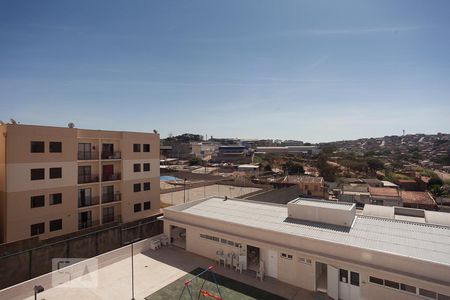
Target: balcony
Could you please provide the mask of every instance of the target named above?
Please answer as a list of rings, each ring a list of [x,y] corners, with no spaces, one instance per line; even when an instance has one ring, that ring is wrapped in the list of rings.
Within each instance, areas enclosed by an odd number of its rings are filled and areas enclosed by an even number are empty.
[[[118,201],[121,201],[121,193],[119,192],[115,192],[117,193],[108,193],[102,194],[102,204]]]
[[[96,205],[100,204],[99,203],[99,197],[97,196],[90,196],[92,197],[88,197],[80,198],[78,200],[78,208],[86,207]]]
[[[119,151],[115,151],[113,152],[102,152],[101,154],[101,158],[102,160],[115,159],[121,159],[121,152]]]
[[[120,173],[115,173],[111,174],[103,174],[102,176],[102,180],[103,182],[107,181],[111,181],[120,180],[121,178]]]
[[[78,151],[78,160],[97,160],[99,159],[99,155],[98,152],[90,151]]]
[[[115,215],[104,215],[103,217],[102,224],[110,223],[115,222],[121,222],[121,216],[119,215],[113,216]]]
[[[78,184],[91,183],[97,182],[99,181],[99,177],[98,175],[88,174],[84,175],[78,175]]]
[[[89,228],[91,227],[100,225],[100,221],[98,220],[93,220],[95,221],[89,220],[85,220],[87,221],[79,221],[78,228],[79,230]]]

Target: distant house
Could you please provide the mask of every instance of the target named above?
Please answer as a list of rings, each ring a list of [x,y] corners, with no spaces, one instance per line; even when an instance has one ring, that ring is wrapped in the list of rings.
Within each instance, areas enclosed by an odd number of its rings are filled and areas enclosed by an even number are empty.
[[[258,176],[259,174],[260,166],[256,165],[248,164],[238,165],[238,170],[239,172],[243,172],[249,175]]]
[[[400,191],[400,196],[404,207],[417,208],[429,210],[437,210],[438,207],[436,202],[433,198],[428,192],[410,191]]]
[[[401,179],[397,180],[397,183],[401,189],[408,191],[418,191],[420,190],[420,186],[416,180],[412,179]]]
[[[339,196],[339,201],[346,202],[361,204],[369,204],[370,200],[369,185],[364,183],[362,184],[351,183],[349,184],[344,184],[341,189],[341,193]]]
[[[325,198],[325,194],[324,181],[323,177],[301,176],[299,176],[299,180],[298,182],[300,189],[301,193],[304,195],[316,197]]]
[[[385,206],[401,206],[402,204],[399,191],[397,188],[389,187],[369,187],[369,191],[371,199],[371,203],[373,204]]]

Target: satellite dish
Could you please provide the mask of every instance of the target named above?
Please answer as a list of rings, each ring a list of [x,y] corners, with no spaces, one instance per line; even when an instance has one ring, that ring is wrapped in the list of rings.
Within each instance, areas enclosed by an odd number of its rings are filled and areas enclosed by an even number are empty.
[[[68,123],[68,128],[74,128],[75,126],[75,124],[71,122]]]
[[[0,125],[4,125],[5,124],[1,119],[0,121]]]
[[[17,122],[13,119],[11,118],[10,120],[12,124],[17,124]]]
[[[153,132],[154,134],[158,134],[157,130],[154,129]]]

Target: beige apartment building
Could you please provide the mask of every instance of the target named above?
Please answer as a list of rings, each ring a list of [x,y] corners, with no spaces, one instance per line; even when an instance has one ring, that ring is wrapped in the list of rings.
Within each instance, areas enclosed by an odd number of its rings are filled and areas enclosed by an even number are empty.
[[[164,209],[164,233],[170,237],[171,244],[216,261],[228,261],[228,257],[236,257],[244,272],[252,273],[263,270],[264,275],[308,290],[323,292],[333,299],[351,300],[364,299],[427,299],[450,300],[450,221],[447,213],[404,208],[400,211],[393,208],[367,204],[362,215],[356,213],[356,204],[299,198],[284,205],[238,199],[212,197],[170,207]]]
[[[150,216],[159,211],[159,134],[149,133],[94,130],[15,124],[5,124],[0,126],[0,243],[10,242],[37,236],[44,239],[77,231],[99,225],[117,222],[128,222]]]

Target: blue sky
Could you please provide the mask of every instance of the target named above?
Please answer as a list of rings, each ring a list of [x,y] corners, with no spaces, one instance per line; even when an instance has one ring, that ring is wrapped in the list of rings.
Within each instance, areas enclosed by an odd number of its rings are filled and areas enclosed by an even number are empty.
[[[229,1],[0,1],[0,120],[6,121],[12,117],[22,123],[64,126],[71,121],[81,128],[147,131],[157,129],[163,136],[188,132],[224,137],[298,139],[314,142],[400,134],[403,128],[408,133],[450,132],[450,1],[380,1],[316,1]]]

